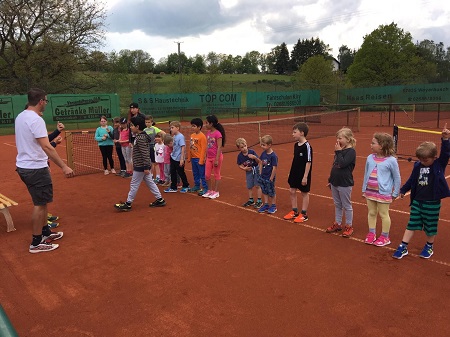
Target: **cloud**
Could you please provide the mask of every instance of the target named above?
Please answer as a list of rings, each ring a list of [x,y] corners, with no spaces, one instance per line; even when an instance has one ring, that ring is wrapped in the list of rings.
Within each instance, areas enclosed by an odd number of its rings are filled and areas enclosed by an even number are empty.
[[[381,25],[387,25],[394,22],[401,28],[411,33],[414,42],[428,39],[448,45],[450,33],[450,2],[437,0],[343,0],[283,0],[279,1],[267,0],[106,0],[109,5],[107,24],[108,28],[106,48],[118,50],[123,49],[140,49],[148,51],[156,60],[177,51],[174,41],[183,41],[182,50],[187,56],[204,55],[211,51],[215,52],[242,56],[247,52],[254,50],[265,53],[284,42],[290,51],[296,42],[303,39],[318,38],[333,49],[332,54],[336,57],[340,46],[345,45],[352,49],[358,49],[363,42],[363,38]]]

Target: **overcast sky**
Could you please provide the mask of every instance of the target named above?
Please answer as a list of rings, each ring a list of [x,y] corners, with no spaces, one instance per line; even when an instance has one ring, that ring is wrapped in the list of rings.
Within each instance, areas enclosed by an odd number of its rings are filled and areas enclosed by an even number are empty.
[[[411,33],[414,42],[426,39],[444,43],[445,47],[450,47],[450,1],[445,0],[259,0],[104,0],[108,12],[106,42],[103,51],[118,51],[125,49],[147,51],[157,63],[161,58],[178,51],[176,42],[180,42],[181,51],[189,57],[197,54],[206,55],[211,52],[244,56],[246,52],[255,50],[264,53],[270,52],[272,48],[285,42],[290,53],[294,44],[300,39],[318,38],[331,47],[333,56],[337,58],[339,47],[346,44],[351,50],[360,48],[363,38],[381,25],[387,25],[394,22],[402,29]]]

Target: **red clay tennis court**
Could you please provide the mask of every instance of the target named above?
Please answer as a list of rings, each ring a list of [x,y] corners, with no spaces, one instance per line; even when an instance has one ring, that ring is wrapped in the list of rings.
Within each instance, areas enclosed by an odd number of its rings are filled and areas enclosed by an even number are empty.
[[[110,175],[94,174],[65,179],[57,167],[52,165],[55,200],[49,207],[49,211],[60,216],[60,230],[65,232],[58,250],[44,254],[29,255],[31,198],[14,170],[16,150],[13,136],[0,137],[2,152],[0,168],[3,175],[1,192],[20,204],[10,209],[17,230],[7,234],[4,219],[0,219],[0,302],[20,336],[247,336],[450,336],[449,312],[450,276],[450,199],[444,199],[434,255],[428,261],[417,257],[425,241],[424,233],[416,234],[410,244],[410,254],[399,261],[390,257],[402,237],[409,215],[408,198],[394,202],[391,207],[391,245],[384,247],[367,246],[362,242],[367,232],[367,212],[365,202],[360,193],[365,162],[373,132],[381,130],[391,132],[391,128],[364,128],[355,135],[357,141],[357,163],[354,174],[356,184],[353,190],[355,236],[349,239],[323,232],[334,220],[334,208],[330,193],[326,186],[334,149],[334,137],[311,140],[314,154],[309,220],[304,226],[281,219],[290,209],[287,179],[292,157],[292,144],[274,145],[280,163],[277,178],[277,214],[258,214],[255,210],[239,207],[247,198],[243,173],[236,166],[236,153],[225,153],[220,199],[209,200],[190,194],[173,193],[165,196],[168,206],[151,210],[147,204],[154,199],[142,185],[131,212],[118,214],[112,204],[125,199],[129,188],[129,180]],[[409,175],[413,164],[399,160],[403,183]],[[57,149],[64,155],[64,147]]]

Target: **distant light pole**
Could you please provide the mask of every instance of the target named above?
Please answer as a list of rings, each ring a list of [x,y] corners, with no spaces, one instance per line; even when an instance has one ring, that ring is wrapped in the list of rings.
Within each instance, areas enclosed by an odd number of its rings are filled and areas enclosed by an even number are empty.
[[[178,47],[178,64],[179,80],[180,90],[181,92],[182,80],[181,61],[181,55],[180,46],[182,42],[176,41],[173,43],[177,43]]]

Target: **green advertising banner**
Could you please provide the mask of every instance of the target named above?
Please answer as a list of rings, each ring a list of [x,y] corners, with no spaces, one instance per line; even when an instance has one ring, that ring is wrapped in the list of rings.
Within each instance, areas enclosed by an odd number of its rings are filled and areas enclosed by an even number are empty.
[[[192,109],[201,109],[202,114],[209,114],[212,112],[222,109],[224,110],[241,108],[241,93],[231,92],[219,92],[215,93],[197,93],[175,94],[133,94],[133,101],[138,103],[141,112],[145,114],[160,116],[171,116],[179,114],[182,111]]]
[[[385,103],[392,104],[394,103],[399,104],[432,103],[441,103],[450,102],[450,83],[436,83],[434,84],[427,84],[379,87],[346,89],[339,90],[339,103],[344,105],[347,104],[381,104]]]
[[[116,116],[120,116],[119,99],[117,94],[74,95],[68,95],[64,94],[52,95],[48,94],[47,98],[49,101],[43,115],[44,120],[48,123],[53,123],[57,121],[66,122],[98,121],[103,115],[109,119]],[[0,96],[0,126],[13,126],[15,117],[24,110],[27,100],[27,95],[14,96]]]
[[[301,91],[279,92],[247,92],[246,97],[247,107],[283,107],[290,106],[288,107],[303,106],[315,106],[320,104],[320,90],[303,90]]]

